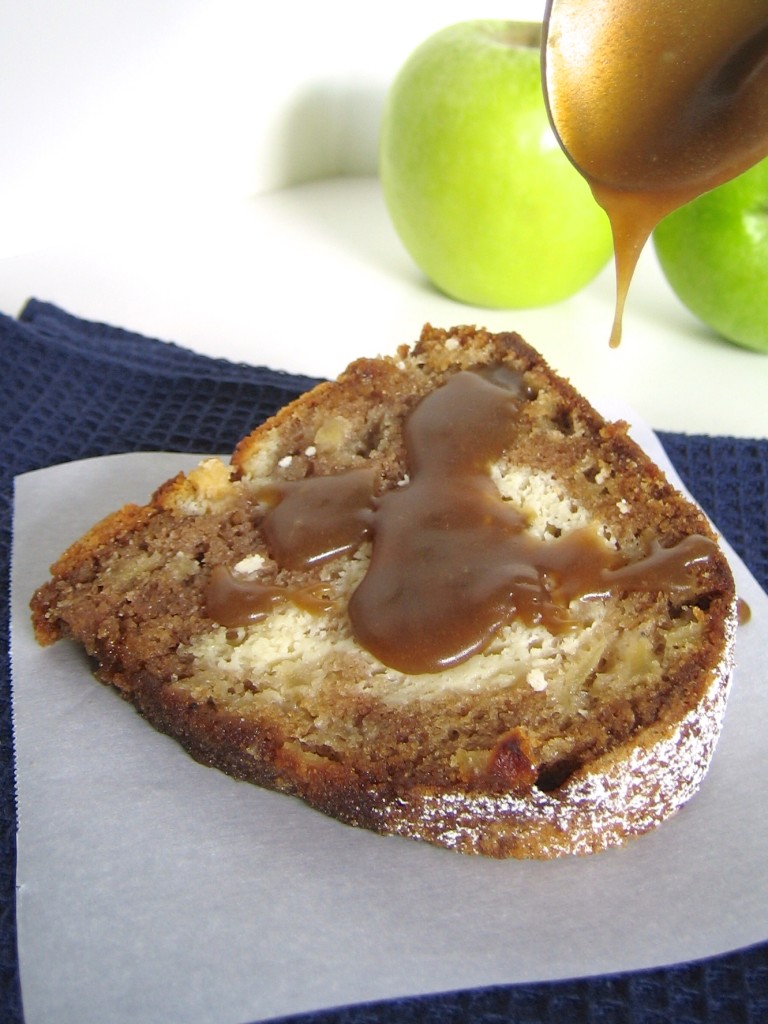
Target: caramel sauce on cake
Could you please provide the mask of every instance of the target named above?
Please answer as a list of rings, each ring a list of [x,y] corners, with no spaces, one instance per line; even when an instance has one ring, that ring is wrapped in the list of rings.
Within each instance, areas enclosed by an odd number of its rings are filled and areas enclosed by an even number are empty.
[[[353,550],[370,536],[373,543],[369,569],[350,599],[348,612],[355,639],[383,663],[406,673],[434,673],[462,662],[487,646],[502,626],[514,619],[559,633],[573,624],[567,607],[574,599],[598,600],[614,593],[647,592],[683,593],[690,588],[692,567],[715,552],[712,540],[692,535],[671,549],[653,545],[645,557],[630,563],[591,528],[582,528],[544,541],[528,530],[525,517],[504,500],[489,472],[519,431],[526,429],[520,413],[528,398],[521,376],[499,366],[482,372],[461,371],[420,401],[405,423],[404,436],[409,477],[399,486],[374,496],[374,471],[367,468],[273,485],[259,493],[273,505],[261,525],[271,556],[281,568],[302,569]],[[207,614],[225,626],[244,625],[264,616],[279,600],[291,600],[310,610],[323,610],[317,597],[236,577],[216,567],[207,594]]]
[[[259,496],[275,507],[265,519],[262,529],[272,556],[283,568],[302,569],[356,549],[370,533],[373,517],[371,505],[375,480],[374,470],[368,467],[331,476],[314,476],[298,481],[276,484],[259,492]]]
[[[400,346],[395,357],[356,360],[339,378],[307,392],[240,441],[229,464],[211,458],[160,486],[146,506],[126,506],[98,523],[60,556],[30,602],[35,633],[42,645],[69,638],[82,645],[100,680],[112,686],[157,728],[176,738],[194,758],[239,778],[287,793],[349,824],[493,857],[550,857],[605,849],[660,824],[696,791],[713,755],[730,683],[736,615],[733,577],[704,516],[673,487],[627,434],[626,425],[607,423],[517,335],[425,326],[415,346]]]
[[[205,611],[208,616],[221,625],[231,628],[252,624],[263,620],[278,604],[288,601],[311,613],[320,613],[329,609],[331,602],[324,598],[321,587],[299,587],[291,588],[267,584],[251,579],[236,577],[226,566],[215,566],[212,571],[206,589]]]
[[[597,201],[606,210],[613,229],[618,293],[610,344],[618,346],[625,298],[641,251],[656,224],[670,212],[749,168],[768,152],[768,6],[764,0],[730,0],[727,4],[685,0],[628,0],[624,2],[549,0],[544,53],[545,87],[552,122],[565,150],[590,185]]]

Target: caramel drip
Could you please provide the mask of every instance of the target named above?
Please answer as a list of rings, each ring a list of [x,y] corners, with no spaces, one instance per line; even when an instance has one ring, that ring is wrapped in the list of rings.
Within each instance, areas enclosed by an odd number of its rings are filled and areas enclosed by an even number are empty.
[[[742,626],[745,625],[751,621],[752,613],[750,605],[743,598],[738,598],[737,603],[737,608],[738,624]]]
[[[227,628],[234,628],[255,623],[265,619],[278,604],[289,602],[316,615],[329,610],[333,605],[322,586],[312,586],[292,588],[266,584],[254,579],[236,576],[226,567],[220,565],[214,567],[207,582],[205,598],[205,608],[207,616]]]
[[[613,230],[617,278],[616,309],[610,344],[619,344],[624,303],[639,255],[656,224],[670,212],[747,169],[768,153],[768,6],[764,0],[728,0],[728,4],[704,0],[570,0],[549,0],[543,55],[545,90],[552,123],[566,153],[589,182],[596,198],[607,212]]]
[[[274,485],[259,492],[259,497],[274,506],[263,522],[262,530],[272,558],[281,566],[290,569],[302,569],[356,549],[370,532],[373,520],[371,505],[375,480],[374,470],[370,466],[335,475],[314,477]]]
[[[409,673],[433,672],[458,664],[487,647],[502,626],[516,619],[560,632],[573,624],[567,607],[574,599],[599,600],[615,593],[662,592],[674,599],[691,591],[691,570],[716,549],[706,537],[689,537],[670,549],[654,546],[645,557],[630,563],[593,530],[582,529],[545,541],[533,535],[523,515],[503,499],[489,472],[523,426],[521,411],[528,399],[520,377],[503,368],[488,372],[459,372],[420,402],[406,421],[404,436],[410,480],[374,498],[372,470],[359,470],[275,486],[268,494],[275,505],[264,518],[263,529],[272,557],[281,565],[302,570],[359,545],[367,536],[374,539],[368,572],[351,597],[348,610],[353,633],[360,644],[388,666]],[[226,626],[261,619],[280,598],[300,603],[306,595],[239,579],[217,568],[208,591],[208,615]]]

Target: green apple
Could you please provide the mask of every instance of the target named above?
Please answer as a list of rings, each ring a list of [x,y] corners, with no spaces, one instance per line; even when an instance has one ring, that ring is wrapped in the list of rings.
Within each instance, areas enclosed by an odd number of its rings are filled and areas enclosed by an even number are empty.
[[[680,300],[693,314],[728,340],[748,348],[768,353],[768,159],[764,159],[743,174],[694,200],[665,218],[654,231],[654,245],[664,274]]]
[[[396,230],[415,263],[437,287],[451,297],[472,305],[501,308],[540,306],[562,300],[585,286],[611,258],[612,242],[607,216],[594,200],[586,182],[564,154],[550,126],[542,88],[540,56],[541,24],[475,19],[448,27],[428,38],[408,58],[389,89],[383,113],[380,142],[380,178],[384,198]]]

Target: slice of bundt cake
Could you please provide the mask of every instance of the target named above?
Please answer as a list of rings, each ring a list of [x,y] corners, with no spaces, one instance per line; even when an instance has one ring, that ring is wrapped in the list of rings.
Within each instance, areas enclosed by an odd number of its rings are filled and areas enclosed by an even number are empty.
[[[737,606],[732,575],[703,514],[676,491],[628,436],[625,423],[607,423],[517,335],[425,327],[419,342],[389,358],[363,359],[295,401],[240,442],[229,464],[214,458],[162,485],[146,506],[127,506],[94,527],[59,559],[31,602],[38,641],[73,638],[92,656],[98,678],[116,687],[155,727],[175,737],[195,758],[234,776],[295,795],[344,822],[490,856],[541,857],[596,851],[657,825],[694,794],[708,766],[721,726],[730,674]]]

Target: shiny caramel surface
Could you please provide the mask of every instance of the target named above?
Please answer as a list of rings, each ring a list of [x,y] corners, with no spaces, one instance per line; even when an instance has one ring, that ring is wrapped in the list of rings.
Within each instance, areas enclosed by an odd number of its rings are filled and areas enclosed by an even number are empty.
[[[490,471],[525,426],[521,411],[530,397],[520,376],[500,366],[491,370],[458,372],[420,401],[403,425],[409,477],[379,496],[373,493],[374,472],[366,468],[279,484],[261,493],[271,503],[261,527],[271,557],[282,567],[304,570],[372,540],[371,563],[349,602],[348,616],[355,639],[384,664],[406,673],[429,673],[452,667],[487,647],[503,626],[517,620],[558,633],[577,624],[569,607],[573,601],[599,601],[617,593],[665,592],[673,599],[691,588],[693,567],[716,550],[706,537],[691,536],[672,548],[655,547],[631,563],[591,526],[548,538],[539,536],[513,504],[501,496]],[[208,585],[208,615],[225,626],[243,625],[260,620],[284,599],[313,611],[323,610],[315,595],[303,587],[292,591],[241,578],[217,566]]]

